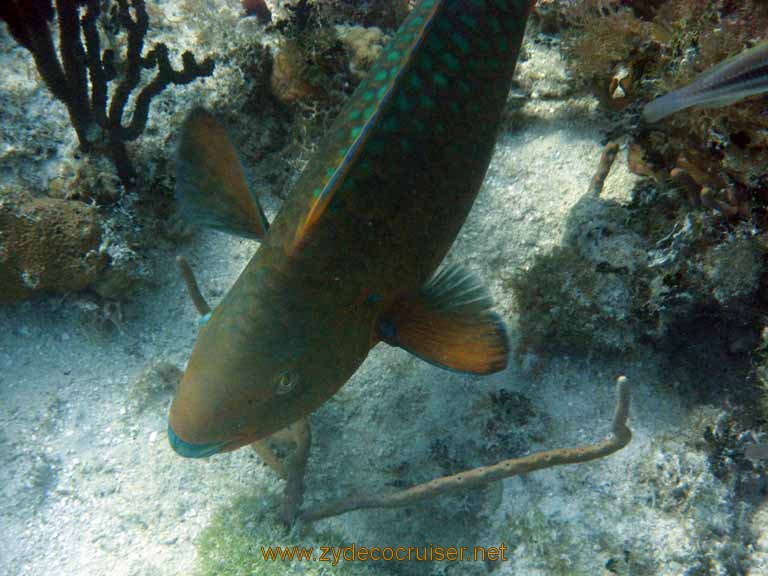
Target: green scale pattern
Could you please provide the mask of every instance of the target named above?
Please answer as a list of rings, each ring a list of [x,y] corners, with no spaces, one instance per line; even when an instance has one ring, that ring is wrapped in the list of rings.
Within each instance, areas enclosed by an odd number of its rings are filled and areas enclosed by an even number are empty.
[[[372,68],[330,130],[324,145],[303,176],[302,182],[311,182],[312,198],[333,194],[332,211],[337,210],[359,190],[370,190],[370,186],[361,186],[375,170],[401,172],[402,163],[392,164],[393,155],[404,157],[437,145],[443,156],[458,158],[471,153],[478,132],[495,132],[499,111],[498,100],[506,97],[516,54],[510,47],[518,45],[524,26],[525,2],[509,0],[424,0],[416,6]]]

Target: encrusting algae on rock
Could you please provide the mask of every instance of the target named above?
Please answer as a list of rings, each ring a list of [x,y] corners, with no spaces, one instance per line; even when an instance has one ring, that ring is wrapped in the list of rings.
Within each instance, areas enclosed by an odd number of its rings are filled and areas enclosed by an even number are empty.
[[[766,190],[768,167],[764,98],[743,99],[728,106],[672,115],[655,125],[640,121],[640,110],[654,110],[654,98],[688,83],[700,72],[703,79],[724,77],[758,87],[762,81],[768,8],[762,3],[745,0],[724,3],[675,0],[668,2],[604,2],[588,0],[573,2],[546,2],[546,24],[562,32],[564,52],[576,82],[593,91],[613,121],[608,133],[626,149],[628,168],[640,177],[626,203],[599,200],[581,216],[574,210],[564,246],[532,267],[530,277],[523,273],[512,281],[523,301],[524,342],[535,350],[543,345],[591,347],[628,351],[643,343],[659,344],[677,331],[675,326],[699,315],[752,326],[747,330],[757,333],[756,319],[764,312],[759,293],[766,287],[765,262],[768,233],[768,196]],[[537,285],[551,287],[537,298]]]

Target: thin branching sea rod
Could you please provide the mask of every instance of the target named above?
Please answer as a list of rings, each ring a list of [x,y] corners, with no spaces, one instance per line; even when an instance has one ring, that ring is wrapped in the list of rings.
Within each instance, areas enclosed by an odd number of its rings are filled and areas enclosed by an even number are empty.
[[[199,64],[190,52],[182,54],[183,68],[179,72],[171,66],[168,47],[163,43],[157,43],[144,55],[144,43],[149,27],[149,21],[144,0],[116,0],[111,6],[111,17],[127,35],[125,53],[122,57],[110,48],[102,50],[98,19],[104,17],[101,0],[55,0],[28,0],[3,0],[0,4],[0,16],[17,42],[31,53],[41,77],[53,95],[65,105],[82,151],[108,151],[125,187],[133,186],[136,174],[125,144],[136,139],[144,132],[148,117],[151,101],[170,84],[182,85],[212,74],[215,62],[209,57]],[[154,78],[143,86],[136,95],[130,123],[124,124],[126,106],[131,95],[140,86],[142,70],[157,69]],[[58,29],[58,56],[51,27],[55,16]]]

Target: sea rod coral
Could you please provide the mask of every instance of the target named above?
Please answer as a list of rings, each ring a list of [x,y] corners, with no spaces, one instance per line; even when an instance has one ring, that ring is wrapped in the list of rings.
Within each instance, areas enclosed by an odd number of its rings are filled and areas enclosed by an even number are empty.
[[[127,31],[127,45],[123,61],[119,62],[116,52],[109,48],[102,51],[98,22],[103,10],[100,0],[56,0],[55,7],[52,0],[8,0],[0,3],[0,17],[7,25],[12,37],[32,54],[39,73],[54,96],[66,106],[81,147],[86,152],[108,150],[122,182],[127,186],[134,184],[135,174],[125,143],[139,138],[146,125],[151,101],[170,84],[182,85],[212,74],[214,63],[210,57],[199,63],[189,51],[182,54],[183,68],[178,72],[171,67],[168,46],[157,42],[146,55],[142,55],[149,22],[144,0],[116,0],[112,15],[122,30]],[[129,124],[123,123],[127,102],[140,83],[142,69],[157,69],[156,76],[137,93]],[[59,36],[58,57],[50,25],[55,15],[57,19]],[[118,84],[110,89],[108,85],[116,79]]]

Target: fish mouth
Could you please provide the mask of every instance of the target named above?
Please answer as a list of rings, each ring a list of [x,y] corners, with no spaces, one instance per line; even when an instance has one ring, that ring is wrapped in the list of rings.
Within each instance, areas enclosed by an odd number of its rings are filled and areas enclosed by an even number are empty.
[[[183,457],[190,458],[205,458],[221,452],[228,443],[227,441],[223,441],[199,444],[190,443],[180,438],[175,432],[169,422],[167,430],[168,439],[171,446],[176,453]]]

